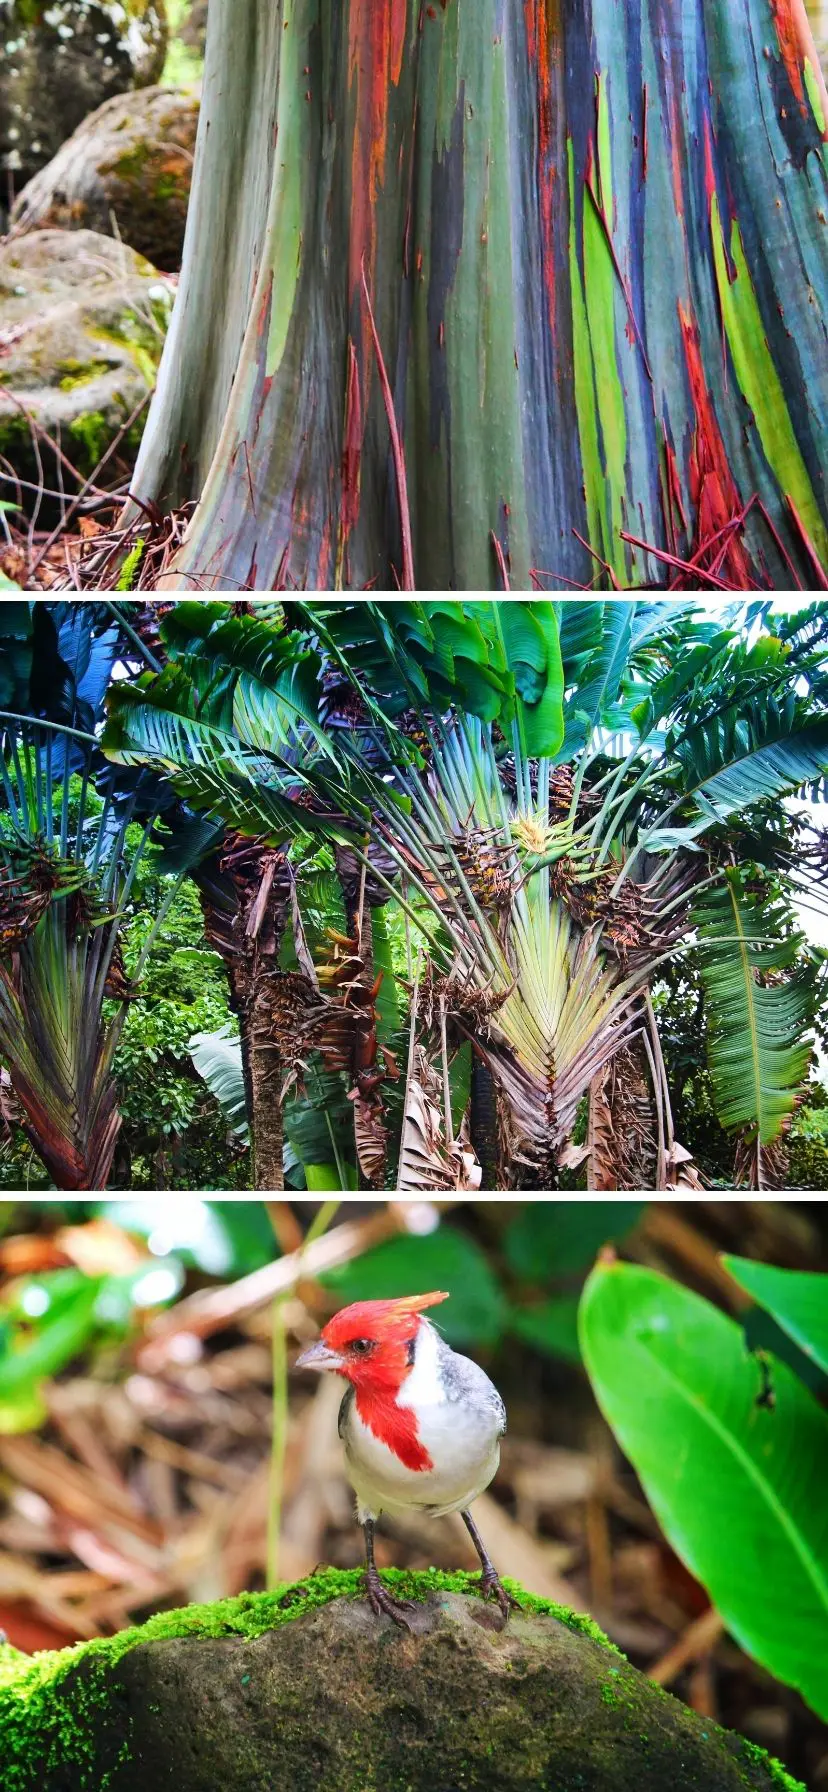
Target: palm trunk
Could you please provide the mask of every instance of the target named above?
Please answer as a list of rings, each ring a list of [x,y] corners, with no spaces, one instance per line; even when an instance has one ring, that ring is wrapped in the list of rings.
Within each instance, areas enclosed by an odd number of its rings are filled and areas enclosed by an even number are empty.
[[[355,1067],[357,1075],[354,1111],[358,1188],[365,1191],[384,1187],[387,1177],[387,1133],[383,1103],[380,1092],[371,1092],[364,1096],[359,1089],[359,1071],[371,1073],[376,1069],[377,1043],[373,999],[365,1010],[373,1018],[356,1037],[355,1052],[366,1061]],[[342,893],[346,920],[346,932],[356,943],[362,966],[359,982],[364,990],[371,990],[375,977],[373,919],[370,899],[369,874],[364,875],[358,862],[349,850],[338,847],[336,851],[336,867]]]
[[[275,1035],[275,999],[279,952],[290,894],[290,881],[281,854],[267,845],[227,832],[220,858],[204,862],[198,873],[206,938],[226,963],[232,1008],[238,1019],[252,1159],[252,1185],[259,1192],[284,1189],[282,1085],[282,1063]]]
[[[690,583],[709,570],[716,588],[817,582],[828,553],[828,496],[820,449],[823,344],[819,297],[826,290],[826,251],[817,171],[828,99],[800,0],[473,0],[381,0],[211,0],[201,122],[181,287],[132,490],[161,508],[200,499],[170,577],[184,590],[391,586],[405,564],[399,455],[395,458],[369,311],[369,295],[402,438],[417,584],[423,588],[530,588],[533,570],[586,585],[601,565],[610,584],[663,583],[691,558]]]
[[[251,1187],[257,1191],[284,1190],[284,1128],[281,1096],[282,1070],[279,1053],[271,1038],[270,979],[265,973],[257,979],[246,962],[229,960],[227,966],[232,1008],[239,1020],[242,1066],[251,1145]]]
[[[500,1149],[496,1085],[491,1070],[473,1047],[471,1061],[470,1123],[470,1142],[482,1172],[482,1189],[493,1191],[502,1186],[499,1171]]]
[[[247,1030],[250,1070],[253,1158],[253,1187],[258,1191],[284,1191],[284,1129],[282,1099],[282,1067],[279,1051],[269,1038],[271,1021],[269,979],[264,978],[254,996],[249,1012],[249,1025]]]

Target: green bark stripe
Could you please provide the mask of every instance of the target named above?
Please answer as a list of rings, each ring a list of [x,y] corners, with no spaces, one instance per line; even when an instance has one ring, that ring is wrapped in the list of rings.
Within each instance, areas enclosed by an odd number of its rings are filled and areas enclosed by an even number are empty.
[[[765,456],[783,492],[792,498],[822,562],[828,561],[828,534],[795,435],[781,382],[769,348],[758,303],[745,257],[741,231],[736,220],[732,223],[730,253],[735,269],[735,279],[730,278],[718,198],[714,192],[711,202],[711,223],[717,284],[725,331],[739,387],[752,410]]]

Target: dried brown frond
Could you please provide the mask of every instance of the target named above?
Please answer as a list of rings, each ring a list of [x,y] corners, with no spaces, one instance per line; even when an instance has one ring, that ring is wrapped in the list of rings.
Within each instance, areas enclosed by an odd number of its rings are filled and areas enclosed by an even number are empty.
[[[0,880],[0,952],[15,951],[33,931],[54,902],[66,901],[65,920],[68,938],[80,938],[108,917],[109,910],[100,901],[94,879],[76,859],[62,857],[54,846],[40,837],[28,842],[4,843],[4,852],[13,874]]]
[[[457,1140],[444,1138],[443,1087],[440,1077],[424,1049],[418,1045],[414,1047],[406,1090],[398,1184],[399,1192],[454,1192],[475,1190],[481,1186],[482,1173],[463,1129]]]
[[[445,847],[438,849],[443,879],[456,896],[464,894],[457,866],[480,908],[505,912],[511,906],[516,884],[516,858],[514,846],[499,838],[499,829],[468,828],[446,839]],[[425,872],[423,881],[434,886],[434,880]]]
[[[380,1097],[376,1092],[364,1096],[357,1086],[349,1095],[354,1105],[354,1132],[357,1160],[363,1176],[370,1187],[383,1188],[387,1181],[387,1131],[384,1118],[384,1107]]]
[[[226,961],[236,961],[237,971],[241,959],[275,959],[279,950],[292,888],[291,872],[283,852],[260,838],[252,838],[229,829],[224,836],[218,868],[232,886],[235,908],[227,909],[203,898],[206,938]]]
[[[755,1138],[743,1133],[737,1141],[734,1164],[734,1187],[761,1191],[783,1190],[788,1186],[789,1152],[783,1136],[769,1145],[763,1145]]]
[[[595,1190],[630,1190],[654,1188],[656,1179],[656,1111],[643,1048],[640,1041],[634,1041],[618,1051],[593,1079],[590,1090],[589,1133],[589,1186]]]
[[[468,978],[453,970],[448,975],[438,972],[429,959],[423,970],[419,986],[419,1013],[422,1026],[425,1032],[439,1031],[443,1012],[447,1020],[459,1022],[483,1042],[489,1037],[491,1019],[507,1001],[512,988],[499,992],[477,987]]]
[[[122,945],[120,937],[116,942],[112,955],[104,986],[104,992],[106,996],[119,1001],[131,1001],[137,998],[141,993],[140,985],[128,978],[124,965]]]

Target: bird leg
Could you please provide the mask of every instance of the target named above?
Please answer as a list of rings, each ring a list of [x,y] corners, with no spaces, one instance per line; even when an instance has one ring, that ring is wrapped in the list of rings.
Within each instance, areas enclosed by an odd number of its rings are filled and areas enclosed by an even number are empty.
[[[483,1600],[495,1598],[503,1614],[504,1624],[508,1621],[510,1610],[520,1610],[519,1602],[504,1588],[488,1554],[476,1525],[469,1512],[465,1510],[460,1514],[470,1535],[481,1564],[482,1571],[480,1584]]]
[[[374,1540],[375,1520],[366,1518],[363,1522],[366,1553],[366,1588],[370,1605],[375,1614],[384,1613],[400,1626],[412,1632],[413,1627],[404,1613],[412,1608],[412,1602],[394,1600],[383,1586],[375,1563],[374,1552]]]

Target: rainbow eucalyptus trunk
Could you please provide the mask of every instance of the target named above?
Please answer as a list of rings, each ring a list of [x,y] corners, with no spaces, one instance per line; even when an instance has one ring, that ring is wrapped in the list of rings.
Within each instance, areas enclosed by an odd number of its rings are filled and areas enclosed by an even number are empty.
[[[828,499],[819,446],[828,386],[823,299],[827,288],[822,147],[828,102],[801,0],[365,0],[212,0],[199,145],[180,293],[133,489],[163,507],[201,499],[171,573],[184,589],[408,583],[400,468],[404,454],[416,581],[421,588],[485,588],[591,581],[597,573],[622,585],[665,582],[689,559],[717,586],[815,584],[828,554]],[[392,407],[403,449],[393,453]]]

